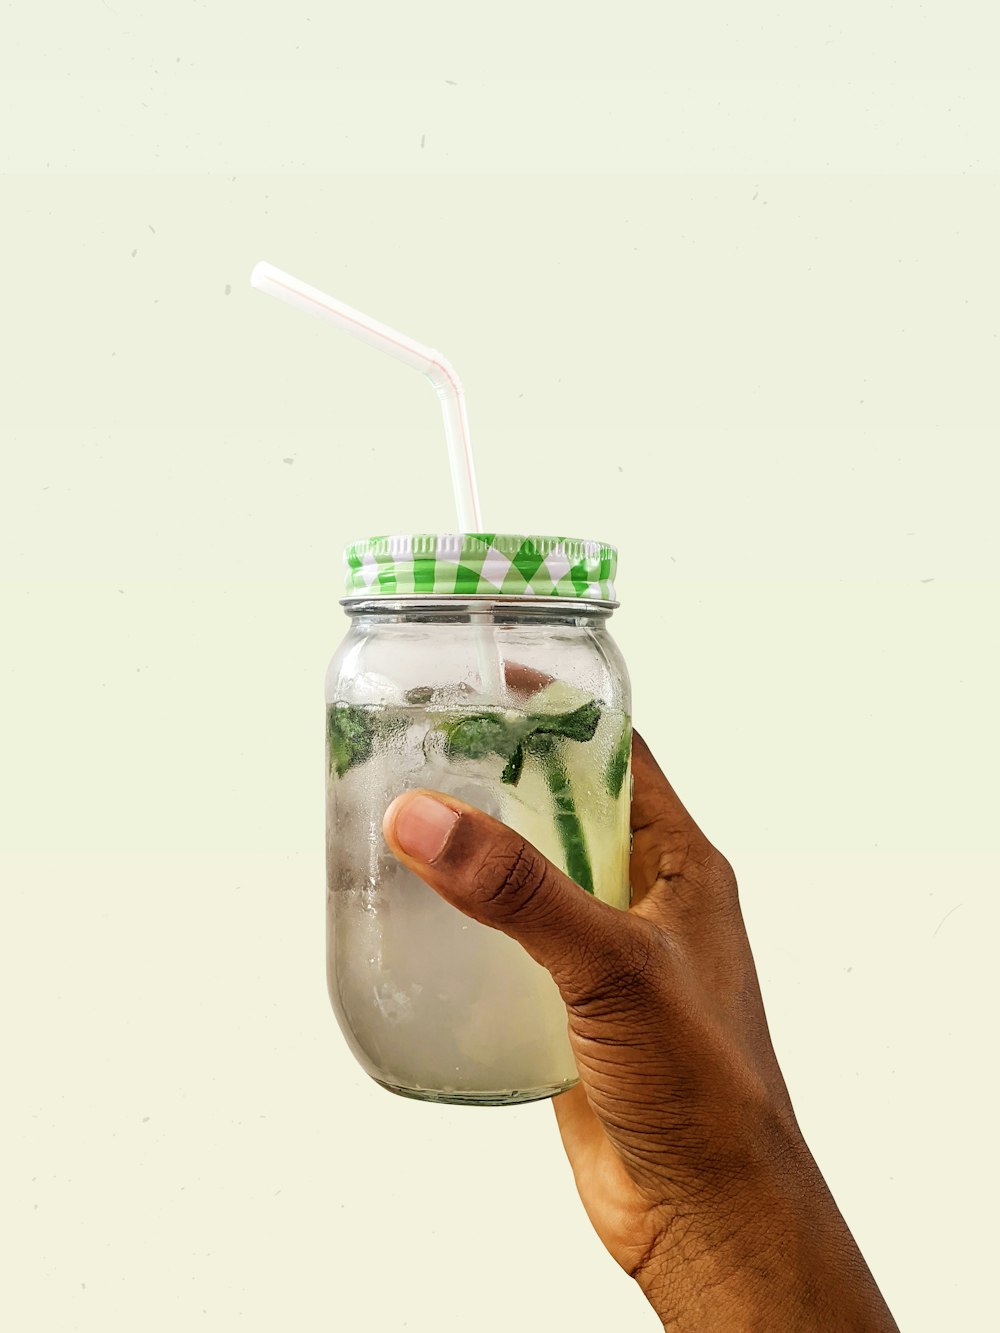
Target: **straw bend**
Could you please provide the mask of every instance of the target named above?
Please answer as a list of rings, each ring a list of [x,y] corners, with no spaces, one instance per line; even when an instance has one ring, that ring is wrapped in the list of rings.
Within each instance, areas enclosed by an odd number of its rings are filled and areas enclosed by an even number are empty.
[[[451,363],[438,352],[262,260],[256,264],[251,274],[251,286],[304,312],[323,319],[371,346],[392,356],[424,374],[434,386],[442,406],[450,466],[461,528],[468,532],[482,531],[482,525],[464,394],[458,375]]]

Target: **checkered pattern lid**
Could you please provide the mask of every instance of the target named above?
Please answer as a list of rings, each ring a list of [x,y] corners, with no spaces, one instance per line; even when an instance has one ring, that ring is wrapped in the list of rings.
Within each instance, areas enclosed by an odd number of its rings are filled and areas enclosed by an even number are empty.
[[[478,534],[417,534],[374,537],[350,544],[345,550],[347,596],[353,599],[377,596],[487,596],[562,597],[614,603],[617,548],[597,542],[562,537]]]

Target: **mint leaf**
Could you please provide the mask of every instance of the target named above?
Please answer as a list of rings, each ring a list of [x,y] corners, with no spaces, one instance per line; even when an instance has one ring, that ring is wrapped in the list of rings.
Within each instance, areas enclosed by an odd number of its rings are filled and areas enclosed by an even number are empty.
[[[327,708],[327,738],[330,770],[341,777],[352,767],[364,762],[370,757],[374,743],[375,729],[374,719],[366,710],[352,705],[334,704]]]
[[[595,734],[601,715],[601,706],[594,700],[590,700],[579,707],[567,713],[548,715],[531,715],[529,719],[533,733],[555,735],[582,742],[590,741]]]
[[[592,700],[571,711],[559,714],[531,714],[524,716],[490,713],[470,714],[441,724],[445,734],[445,753],[450,760],[470,759],[475,760],[494,754],[509,761],[503,781],[516,785],[523,762],[523,753],[518,759],[518,752],[522,745],[534,736],[550,736],[585,742],[593,738],[601,717],[601,706]]]
[[[513,754],[519,743],[520,738],[511,722],[501,714],[484,713],[463,716],[456,721],[444,723],[446,756],[451,760],[462,759],[478,760],[494,753],[506,759]]]
[[[501,775],[501,783],[516,786],[520,778],[523,768],[525,753],[524,744],[519,744],[508,761]]]

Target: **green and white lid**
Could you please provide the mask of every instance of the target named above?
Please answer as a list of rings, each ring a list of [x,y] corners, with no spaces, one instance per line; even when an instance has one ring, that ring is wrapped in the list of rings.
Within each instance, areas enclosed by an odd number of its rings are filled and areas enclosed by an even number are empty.
[[[616,548],[605,543],[565,537],[505,534],[420,534],[377,536],[349,544],[345,551],[347,598],[366,599],[376,596],[559,597],[615,604]]]

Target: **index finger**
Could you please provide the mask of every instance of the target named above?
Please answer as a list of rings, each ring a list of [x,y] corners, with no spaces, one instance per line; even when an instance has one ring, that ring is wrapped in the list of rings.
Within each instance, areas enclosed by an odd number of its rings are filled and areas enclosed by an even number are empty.
[[[633,788],[630,817],[633,840],[630,865],[633,905],[639,902],[659,880],[682,874],[685,866],[692,857],[702,858],[710,844],[676,793],[639,733],[633,732],[632,758]]]

